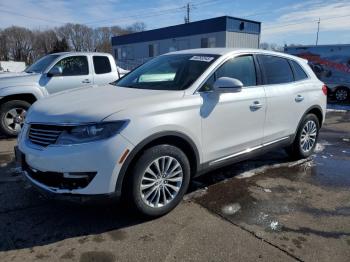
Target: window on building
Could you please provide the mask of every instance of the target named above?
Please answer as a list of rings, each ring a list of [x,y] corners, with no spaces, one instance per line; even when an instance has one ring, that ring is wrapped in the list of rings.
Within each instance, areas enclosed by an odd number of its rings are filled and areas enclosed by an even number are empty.
[[[201,48],[211,48],[216,47],[216,38],[214,37],[209,37],[207,38],[201,38]]]
[[[294,75],[295,81],[298,81],[303,80],[308,78],[307,74],[305,72],[300,65],[296,62],[292,60],[290,60],[294,69]]]
[[[152,43],[154,44],[149,44],[148,48],[149,50],[149,57],[153,57],[158,56],[159,53],[158,48],[158,44]]]
[[[119,49],[120,51],[120,57],[118,52],[118,57],[124,59],[128,58],[127,57],[127,48],[125,47],[123,47]]]
[[[62,68],[62,76],[72,76],[83,75],[87,75],[89,74],[89,70],[88,61],[86,56],[70,56],[72,57],[68,57],[64,58],[58,62],[55,66],[58,66]]]
[[[280,84],[292,82],[294,81],[293,73],[291,68],[287,60],[287,59],[275,56],[265,55],[259,55],[259,63],[261,64],[263,73],[265,80],[265,84]]]
[[[110,73],[111,71],[111,67],[110,62],[108,57],[104,56],[93,56],[94,69],[96,74],[101,74]]]

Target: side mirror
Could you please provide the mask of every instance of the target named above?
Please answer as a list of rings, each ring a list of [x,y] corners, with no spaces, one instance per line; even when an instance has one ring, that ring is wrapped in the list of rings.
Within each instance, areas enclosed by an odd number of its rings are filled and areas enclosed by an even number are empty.
[[[54,66],[47,74],[48,77],[62,76],[63,71],[62,67],[58,66]]]
[[[220,92],[240,92],[243,86],[243,84],[240,80],[233,78],[225,77],[221,77],[215,81],[213,87],[215,91]]]

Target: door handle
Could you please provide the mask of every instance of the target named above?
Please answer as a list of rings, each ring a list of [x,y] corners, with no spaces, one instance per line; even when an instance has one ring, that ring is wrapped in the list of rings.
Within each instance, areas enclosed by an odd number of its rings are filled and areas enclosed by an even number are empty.
[[[261,108],[262,108],[263,105],[258,101],[254,101],[252,105],[250,105],[250,109],[253,111],[257,110]]]
[[[90,83],[92,82],[88,79],[85,79],[81,82],[84,83]]]
[[[296,102],[300,102],[304,100],[304,97],[301,95],[297,95],[295,99]]]

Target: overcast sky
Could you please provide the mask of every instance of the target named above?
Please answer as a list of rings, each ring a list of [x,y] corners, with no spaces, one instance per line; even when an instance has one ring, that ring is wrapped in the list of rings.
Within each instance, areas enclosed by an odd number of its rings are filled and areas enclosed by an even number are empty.
[[[258,0],[243,0],[239,1],[229,0],[192,0],[191,5],[191,21],[200,20],[225,15],[241,17],[262,22],[262,42],[267,42],[281,44],[315,44],[317,20],[321,18],[319,44],[329,44],[350,43],[350,0],[330,0],[326,1],[314,0],[272,0],[268,1]],[[13,25],[28,27],[34,29],[44,29],[64,24],[69,22],[76,23],[82,23],[92,27],[119,25],[124,26],[139,21],[145,22],[147,29],[151,29],[183,23],[185,14],[185,6],[188,1],[180,0],[150,0],[146,1],[138,0],[92,0],[88,1],[78,0],[1,0],[0,7],[0,27],[4,28]]]

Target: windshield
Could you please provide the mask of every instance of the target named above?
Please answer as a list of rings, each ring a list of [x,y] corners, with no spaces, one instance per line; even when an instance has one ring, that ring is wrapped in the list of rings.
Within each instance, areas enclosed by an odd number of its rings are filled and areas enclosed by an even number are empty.
[[[30,73],[43,73],[48,66],[57,58],[60,56],[58,55],[48,55],[44,57],[43,57],[30,66],[25,70],[25,72]]]
[[[189,87],[217,58],[217,55],[195,54],[178,54],[176,55],[166,55],[155,58],[137,68],[124,77],[114,83],[115,85],[123,87],[144,89],[163,90],[183,90]]]

